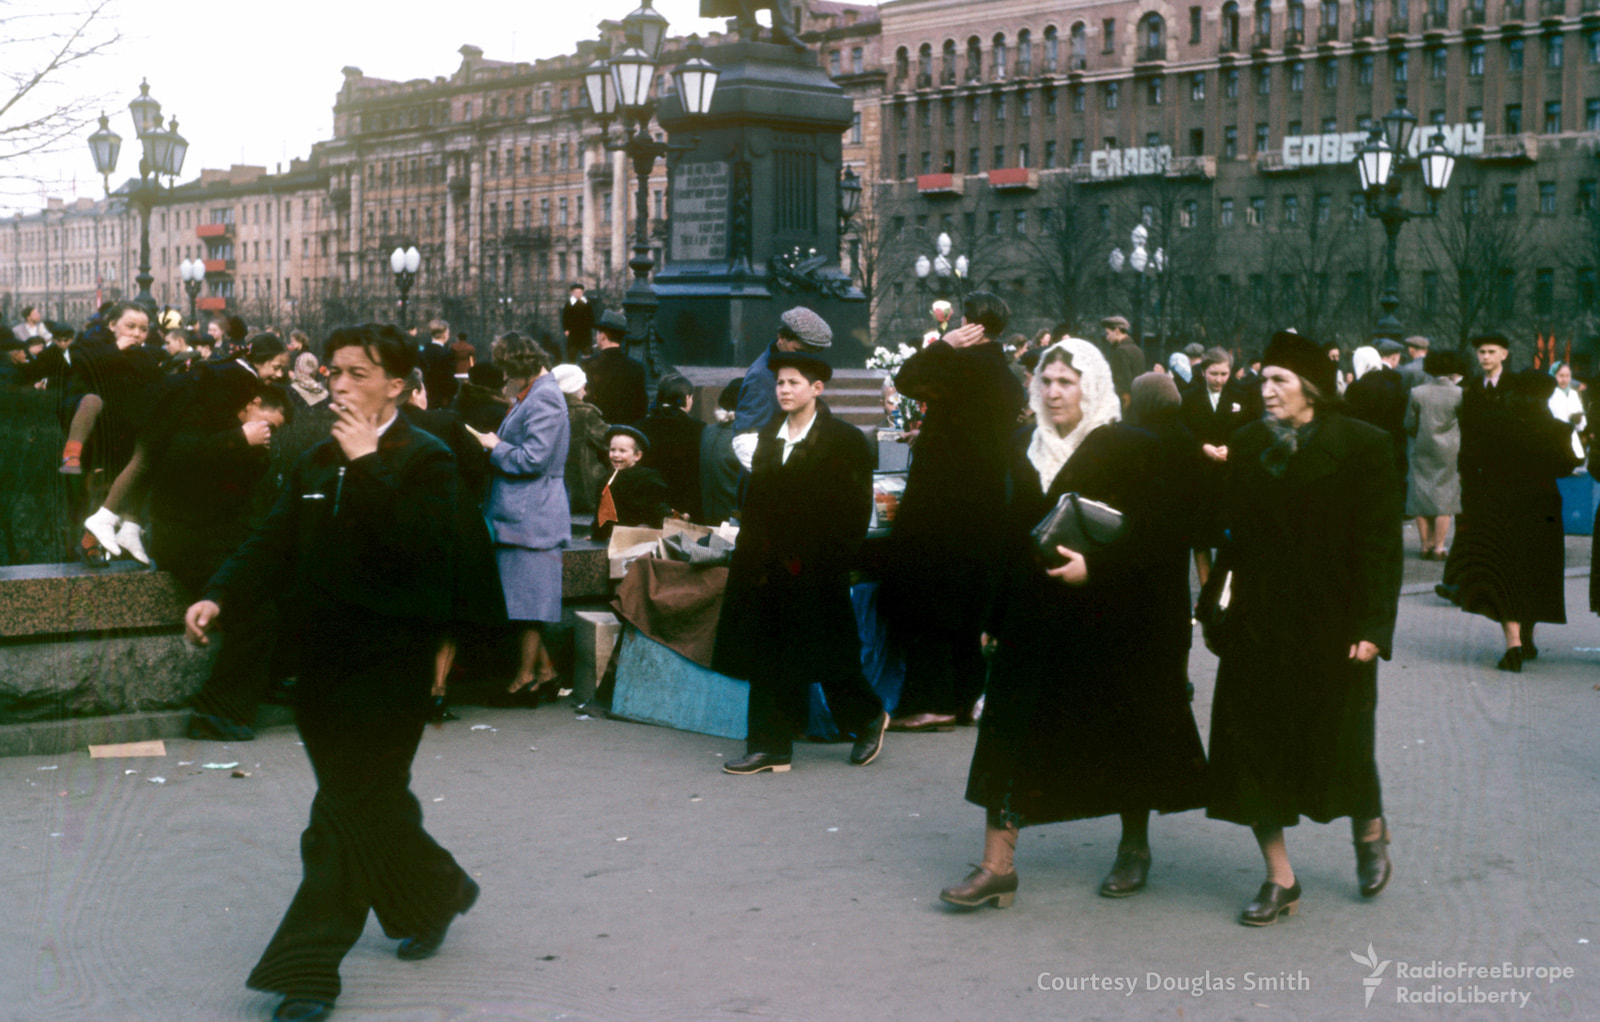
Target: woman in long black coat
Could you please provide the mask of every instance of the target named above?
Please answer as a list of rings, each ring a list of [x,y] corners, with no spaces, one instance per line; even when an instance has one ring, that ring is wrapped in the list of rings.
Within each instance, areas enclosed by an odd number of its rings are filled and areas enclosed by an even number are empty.
[[[964,302],[968,324],[929,344],[904,363],[894,380],[902,395],[926,403],[926,418],[914,443],[906,487],[889,542],[888,564],[880,591],[880,608],[889,625],[891,641],[907,650],[904,687],[891,730],[926,730],[949,727],[969,712],[982,692],[985,672],[980,644],[982,610],[997,578],[998,548],[995,527],[1005,507],[1006,445],[1026,397],[998,341],[1010,314],[999,297],[978,291]]]
[[[1115,864],[1099,890],[1108,897],[1128,897],[1144,887],[1149,869],[1148,813],[1180,811],[1204,806],[1204,754],[1188,702],[1185,663],[1190,630],[1185,545],[1166,496],[1161,443],[1148,433],[1119,425],[1120,405],[1105,358],[1087,341],[1068,337],[1045,351],[1029,393],[1039,426],[1018,436],[1012,459],[1013,494],[1002,524],[1005,573],[990,619],[996,650],[965,798],[986,809],[985,853],[977,871],[941,893],[942,901],[964,907],[1011,904],[1018,883],[1012,859],[1020,827],[1119,813],[1123,829]],[[1035,552],[1030,531],[1068,491],[1121,510],[1128,530],[1116,543],[1099,550],[1057,552],[1066,562],[1052,569]]]
[[[1550,416],[1547,403],[1556,383],[1547,373],[1534,370],[1503,374],[1500,384],[1506,395],[1500,402],[1484,402],[1472,422],[1476,468],[1475,499],[1466,528],[1460,529],[1449,560],[1451,582],[1457,586],[1456,598],[1464,610],[1501,623],[1506,649],[1497,667],[1514,673],[1539,653],[1533,641],[1536,623],[1565,624],[1565,552],[1560,495],[1556,480],[1570,474],[1578,463],[1571,444],[1572,426]]]
[[[1231,471],[1223,520],[1231,535],[1201,601],[1203,621],[1231,576],[1231,597],[1224,622],[1212,617],[1206,640],[1220,658],[1213,705],[1208,815],[1252,827],[1267,863],[1268,878],[1240,918],[1246,925],[1266,925],[1297,909],[1301,891],[1288,858],[1282,830],[1305,816],[1320,822],[1351,817],[1361,894],[1371,897],[1384,887],[1390,872],[1374,747],[1378,657],[1390,657],[1402,566],[1401,502],[1388,435],[1338,413],[1326,396],[1336,393],[1334,367],[1315,343],[1294,333],[1275,334],[1262,359],[1266,417],[1236,433],[1229,457]]]

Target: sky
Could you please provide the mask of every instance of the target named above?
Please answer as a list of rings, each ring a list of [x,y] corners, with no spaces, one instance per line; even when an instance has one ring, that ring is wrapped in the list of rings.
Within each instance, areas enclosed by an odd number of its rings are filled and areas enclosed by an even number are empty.
[[[423,4],[410,0],[380,6],[344,0],[294,0],[201,6],[109,0],[107,25],[121,33],[120,43],[59,79],[57,100],[103,98],[113,128],[125,141],[113,184],[137,172],[137,148],[127,103],[137,96],[141,78],[146,78],[166,117],[176,116],[190,147],[181,180],[193,179],[203,168],[224,168],[235,163],[275,166],[309,154],[313,142],[331,136],[334,100],[342,82],[341,68],[352,64],[371,76],[401,80],[449,75],[460,66],[459,46],[479,45],[488,59],[530,61],[572,52],[578,39],[595,39],[600,19],[619,20],[639,5],[640,0],[533,1],[481,0],[460,4]],[[82,132],[84,142],[47,156],[26,157],[4,171],[14,181],[0,196],[0,212],[37,211],[47,195],[68,199],[104,195],[86,141],[93,124]],[[0,15],[0,34],[12,30],[0,56],[15,70],[46,53],[44,42],[18,43],[18,11],[59,11],[91,0],[7,0]],[[698,18],[699,0],[656,0],[654,7],[668,19],[670,35],[720,30],[723,21]]]

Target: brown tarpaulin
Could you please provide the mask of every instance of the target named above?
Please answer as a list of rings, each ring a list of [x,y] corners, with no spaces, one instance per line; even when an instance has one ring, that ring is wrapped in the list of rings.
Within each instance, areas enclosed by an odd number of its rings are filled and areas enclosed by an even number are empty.
[[[728,570],[726,566],[705,567],[654,557],[640,557],[632,562],[618,588],[612,607],[619,616],[647,636],[706,668],[710,668]]]

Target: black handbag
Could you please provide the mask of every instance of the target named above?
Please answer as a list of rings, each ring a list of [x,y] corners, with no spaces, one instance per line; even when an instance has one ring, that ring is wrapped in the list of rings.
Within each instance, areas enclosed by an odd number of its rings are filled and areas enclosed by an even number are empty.
[[[1121,539],[1126,533],[1126,523],[1122,513],[1109,505],[1082,497],[1074,491],[1061,497],[1054,509],[1041,520],[1031,532],[1038,553],[1052,568],[1064,563],[1056,548],[1060,546],[1085,554],[1107,548]]]

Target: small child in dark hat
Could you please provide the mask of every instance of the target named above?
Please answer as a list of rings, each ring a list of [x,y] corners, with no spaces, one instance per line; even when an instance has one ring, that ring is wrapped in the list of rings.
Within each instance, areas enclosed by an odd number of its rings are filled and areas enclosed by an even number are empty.
[[[597,541],[608,541],[615,526],[661,528],[665,518],[674,515],[668,497],[668,487],[661,474],[640,463],[649,450],[649,441],[642,432],[632,427],[618,425],[607,430],[606,439],[612,472],[599,493],[596,516],[590,535]]]

